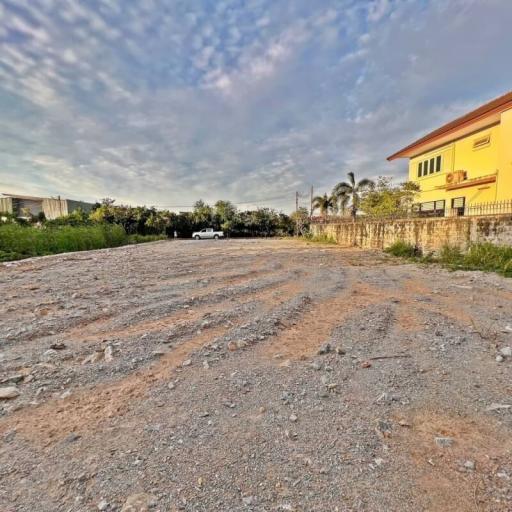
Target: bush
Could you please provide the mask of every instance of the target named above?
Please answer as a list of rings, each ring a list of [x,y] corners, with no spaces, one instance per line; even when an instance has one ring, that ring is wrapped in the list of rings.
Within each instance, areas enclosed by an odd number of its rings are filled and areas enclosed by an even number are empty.
[[[0,226],[0,261],[8,261],[30,257],[76,251],[97,249],[120,246],[129,243],[140,243],[157,240],[165,239],[165,236],[153,235],[146,236],[136,235],[129,237],[122,226],[116,225],[100,224],[89,226],[67,226],[38,228],[29,226],[22,226],[15,224],[5,224]]]
[[[335,238],[325,233],[323,233],[319,235],[314,235],[310,232],[309,232],[305,234],[303,238],[308,241],[317,243],[336,244],[337,244],[337,242]]]
[[[512,246],[498,246],[491,243],[472,244],[466,254],[460,254],[459,259],[455,258],[447,263],[456,268],[467,270],[480,270],[490,272],[496,272],[507,277],[512,277]]]
[[[445,245],[440,249],[438,261],[446,265],[457,265],[461,263],[464,257],[463,253],[459,248],[455,246]]]
[[[129,243],[134,244],[152,242],[157,241],[164,240],[168,239],[166,235],[143,235],[136,234],[132,235],[129,235]]]
[[[421,257],[421,250],[417,246],[398,240],[390,246],[383,251],[387,253],[399,257],[408,258],[412,258]]]
[[[489,272],[495,272],[507,277],[512,277],[512,246],[500,246],[489,243],[472,244],[466,253],[462,252],[458,247],[446,245],[440,251],[438,257],[434,257],[430,255],[423,257],[415,247],[402,241],[398,241],[384,251],[399,257],[414,258],[423,263],[439,263],[452,270],[479,270]]]

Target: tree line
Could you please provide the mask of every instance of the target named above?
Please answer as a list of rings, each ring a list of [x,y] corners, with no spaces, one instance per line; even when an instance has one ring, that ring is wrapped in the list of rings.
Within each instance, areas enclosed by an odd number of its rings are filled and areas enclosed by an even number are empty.
[[[288,215],[270,208],[260,208],[253,210],[239,211],[231,201],[219,200],[212,206],[201,200],[195,203],[192,211],[178,213],[166,210],[160,210],[153,207],[139,206],[135,207],[115,204],[115,199],[106,198],[95,204],[89,213],[79,209],[68,215],[52,220],[46,220],[43,214],[32,218],[28,216],[26,221],[16,219],[17,223],[37,223],[49,227],[94,225],[98,223],[120,225],[128,235],[160,235],[186,237],[190,237],[192,233],[206,227],[212,227],[216,229],[225,231],[227,235],[232,237],[285,236],[293,234],[296,226],[295,214]]]

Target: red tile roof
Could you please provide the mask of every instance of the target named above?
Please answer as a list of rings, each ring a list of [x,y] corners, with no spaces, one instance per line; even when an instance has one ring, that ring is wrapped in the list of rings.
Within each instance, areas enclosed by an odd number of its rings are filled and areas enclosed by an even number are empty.
[[[387,158],[390,161],[404,156],[406,152],[441,137],[449,134],[460,128],[462,128],[486,117],[503,111],[512,108],[512,91],[503,95],[458,118],[433,131],[402,149]]]

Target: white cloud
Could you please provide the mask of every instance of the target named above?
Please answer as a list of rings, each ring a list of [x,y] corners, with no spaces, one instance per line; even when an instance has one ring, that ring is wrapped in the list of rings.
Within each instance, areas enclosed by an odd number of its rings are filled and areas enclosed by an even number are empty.
[[[395,173],[402,177],[406,163],[387,164],[386,156],[414,138],[510,87],[512,72],[504,65],[512,42],[512,13],[507,0],[434,0],[428,3],[345,0],[249,0],[245,2],[176,2],[171,10],[164,0],[149,0],[122,5],[115,0],[20,2],[4,4],[0,22],[0,184],[21,192],[97,199],[112,195],[120,201],[153,204],[190,204],[199,197],[212,201],[222,196],[239,202],[268,197],[270,205],[291,209],[295,190],[305,191],[312,183],[318,191],[328,190],[351,169],[363,177]]]

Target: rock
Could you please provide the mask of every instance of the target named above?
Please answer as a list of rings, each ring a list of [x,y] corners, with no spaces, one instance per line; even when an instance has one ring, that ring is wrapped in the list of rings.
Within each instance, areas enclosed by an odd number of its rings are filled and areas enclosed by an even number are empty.
[[[203,368],[205,369],[209,369],[210,367],[210,366],[207,360],[204,360],[203,363]]]
[[[186,367],[191,365],[192,363],[191,359],[188,359],[182,362],[182,367]]]
[[[468,460],[464,462],[463,467],[468,470],[475,470],[476,466],[475,462],[471,460]]]
[[[346,353],[346,351],[340,347],[336,347],[335,350],[336,354],[341,355],[345,355]]]
[[[113,361],[114,358],[113,353],[113,348],[111,345],[107,345],[104,350],[104,358],[106,362],[110,362]]]
[[[95,363],[101,360],[103,356],[103,352],[98,352],[96,351],[90,355],[83,360],[82,364]]]
[[[377,398],[376,402],[379,403],[391,403],[395,401],[399,401],[400,399],[398,396],[385,392]]]
[[[52,349],[48,349],[43,353],[42,358],[43,361],[49,361],[53,359],[57,354],[58,353],[56,350]]]
[[[103,511],[107,510],[109,506],[108,502],[106,500],[102,499],[98,504],[97,506],[98,510]]]
[[[23,374],[14,374],[5,378],[0,382],[3,384],[13,383],[15,384],[23,380],[24,376]]]
[[[230,351],[236,351],[238,347],[237,346],[233,341],[230,341],[227,345],[227,349]]]
[[[322,369],[322,366],[318,363],[314,361],[310,364],[310,367],[314,370],[318,371]]]
[[[16,387],[14,386],[8,386],[10,387],[6,387],[0,388],[0,399],[13,399],[19,396],[20,394]]]
[[[148,494],[144,493],[132,494],[134,495],[129,496],[121,509],[121,512],[147,512],[157,504],[157,500],[155,496]]]
[[[512,357],[512,347],[508,346],[500,349],[500,354],[505,357]]]
[[[76,441],[80,439],[81,436],[73,432],[74,433],[69,434],[64,440],[65,443],[71,443]]]
[[[167,387],[171,390],[175,389],[175,387],[176,387],[174,382],[169,382],[168,386]]]
[[[362,362],[360,366],[362,367],[360,368],[368,368],[372,367],[372,365],[369,361],[365,361],[363,362]]]
[[[55,350],[62,350],[66,348],[66,345],[62,342],[57,342],[50,345],[50,349]]]
[[[290,421],[293,422],[297,422],[298,418],[295,414],[291,414],[289,418]]]
[[[503,410],[512,408],[512,405],[495,403],[492,403],[486,410],[488,411],[492,411]]]
[[[247,496],[242,498],[242,503],[243,501],[244,505],[248,506],[252,505],[254,501],[254,497],[252,496]]]
[[[498,354],[495,359],[496,361],[496,362],[500,363],[504,361],[505,359],[502,355]]]
[[[324,343],[320,348],[318,351],[319,356],[320,355],[323,355],[328,353],[331,352],[332,348],[330,343]]]
[[[443,448],[450,447],[452,446],[454,442],[453,438],[447,437],[435,437],[435,442],[438,446]]]

